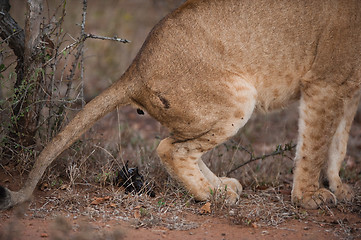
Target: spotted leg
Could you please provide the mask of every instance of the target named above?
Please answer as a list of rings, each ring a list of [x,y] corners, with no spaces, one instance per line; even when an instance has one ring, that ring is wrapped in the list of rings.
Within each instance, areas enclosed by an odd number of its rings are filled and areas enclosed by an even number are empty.
[[[343,201],[351,201],[354,195],[353,191],[349,185],[342,183],[340,178],[339,173],[341,166],[346,154],[348,137],[349,137],[349,133],[352,122],[355,115],[360,98],[361,93],[359,91],[356,95],[349,99],[345,99],[344,104],[343,111],[344,113],[342,118],[332,139],[331,145],[329,151],[328,161],[326,173],[329,184],[330,189],[336,196],[338,200]]]
[[[321,171],[325,165],[331,143],[331,140],[335,133],[337,128],[341,121],[343,108],[343,100],[337,97],[337,91],[330,86],[324,87],[323,91],[318,90],[322,87],[312,84],[303,89],[300,104],[299,137],[295,160],[296,167],[294,174],[294,179],[292,193],[292,201],[296,204],[308,209],[313,209],[324,203],[336,203],[336,199],[335,195],[325,188],[320,188],[319,183]]]

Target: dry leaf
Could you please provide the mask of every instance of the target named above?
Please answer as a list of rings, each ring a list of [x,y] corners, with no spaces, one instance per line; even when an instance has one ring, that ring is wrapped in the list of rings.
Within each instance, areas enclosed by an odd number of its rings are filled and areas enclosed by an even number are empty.
[[[109,207],[114,208],[118,207],[117,206],[115,203],[111,203],[110,202]]]
[[[209,202],[205,203],[200,209],[200,213],[203,214],[211,213],[211,203]]]
[[[92,202],[90,203],[93,205],[97,205],[102,203],[108,200],[110,200],[110,196],[105,196],[107,197],[103,197],[97,198],[99,197],[94,197]]]
[[[94,197],[93,199],[94,199],[91,203],[91,205],[97,205],[102,203],[106,200],[103,198]]]
[[[47,238],[48,236],[48,234],[46,233],[41,233],[40,237],[43,238]]]
[[[134,218],[139,219],[140,219],[141,214],[140,213],[139,209],[136,209],[134,212]]]
[[[64,190],[68,188],[70,186],[66,184],[62,184],[59,188],[60,190]]]

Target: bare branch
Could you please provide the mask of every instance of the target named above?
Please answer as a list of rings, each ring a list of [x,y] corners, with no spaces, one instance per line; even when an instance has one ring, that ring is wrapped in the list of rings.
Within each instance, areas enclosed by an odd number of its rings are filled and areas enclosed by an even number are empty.
[[[87,0],[83,0],[83,11],[82,16],[81,31],[81,32],[82,37],[85,33],[85,26],[87,6]]]
[[[84,92],[84,44],[85,38],[81,43],[79,51],[80,53],[80,78],[81,82],[80,97],[82,101],[82,107],[83,109],[85,105]],[[85,28],[87,5],[87,0],[83,0],[83,10],[81,28],[81,36],[84,36],[85,34]]]
[[[118,38],[117,36],[111,37],[100,36],[88,33],[86,33],[84,37],[86,38],[90,38],[104,40],[108,40],[120,42],[125,43],[129,43],[132,42],[126,39]]]
[[[282,146],[283,145],[278,145],[275,151],[271,153],[260,156],[254,157],[252,153],[242,147],[243,150],[247,151],[250,155],[250,159],[247,161],[235,167],[231,170],[227,172],[227,176],[238,169],[252,162],[262,159],[262,160],[273,156],[281,155],[283,156],[285,152],[289,152],[290,151],[296,147],[296,144],[289,143]]]

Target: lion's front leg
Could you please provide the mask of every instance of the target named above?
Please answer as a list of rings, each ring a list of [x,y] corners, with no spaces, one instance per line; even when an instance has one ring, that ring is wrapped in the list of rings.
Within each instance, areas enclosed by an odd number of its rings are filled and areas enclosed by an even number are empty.
[[[342,182],[339,173],[342,163],[346,155],[349,133],[353,119],[357,110],[360,98],[361,93],[359,92],[349,99],[344,99],[343,116],[332,139],[331,145],[329,151],[328,162],[325,170],[329,184],[330,189],[336,196],[339,201],[351,201],[354,195],[352,188],[348,185]]]
[[[332,138],[341,119],[343,107],[342,100],[335,96],[336,92],[332,88],[319,91],[320,87],[314,84],[303,89],[300,105],[299,136],[295,162],[296,166],[294,174],[294,180],[292,194],[292,201],[296,204],[308,209],[314,209],[318,207],[322,204],[336,204],[336,199],[335,195],[325,188],[320,188],[320,174],[327,161],[328,153]]]
[[[170,175],[180,181],[187,190],[193,195],[196,200],[205,201],[209,199],[213,191],[218,188],[221,187],[219,178],[214,175],[210,179],[203,173],[199,167],[198,162],[205,151],[210,149],[205,145],[207,144],[202,145],[208,149],[202,148],[201,140],[193,140],[185,142],[176,142],[171,138],[167,138],[161,142],[157,150],[158,154]],[[227,201],[230,203],[235,203],[238,198],[238,194],[230,188],[226,193],[227,195]]]

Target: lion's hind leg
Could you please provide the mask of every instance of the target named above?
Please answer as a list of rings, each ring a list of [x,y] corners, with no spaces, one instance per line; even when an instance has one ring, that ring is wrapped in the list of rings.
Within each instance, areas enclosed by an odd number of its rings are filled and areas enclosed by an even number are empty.
[[[187,190],[198,200],[204,201],[208,199],[210,191],[212,191],[213,187],[210,182],[206,179],[199,169],[197,161],[201,157],[203,149],[197,147],[193,144],[189,142],[177,142],[171,138],[163,139],[157,149],[158,154],[170,175],[175,178],[182,183]]]
[[[206,92],[209,99],[203,99],[203,104],[199,105],[197,111],[193,109],[188,109],[187,114],[183,116],[178,113],[176,122],[168,122],[168,127],[173,133],[172,137],[163,140],[160,144],[157,150],[158,154],[169,173],[182,183],[187,190],[198,200],[207,200],[215,189],[225,189],[229,203],[234,203],[238,198],[239,194],[242,190],[242,186],[236,179],[226,178],[220,178],[214,175],[201,160],[202,155],[206,152],[225,141],[237,133],[240,128],[244,126],[249,119],[255,107],[257,95],[257,92],[253,85],[238,76],[225,73],[221,75],[225,78],[217,82],[216,85],[212,87],[205,85],[203,91]],[[179,125],[178,122],[192,122],[192,124],[187,124]],[[199,112],[205,113],[205,116],[200,117]],[[187,121],[194,118],[198,121]],[[172,112],[172,106],[167,112]]]
[[[178,140],[177,135],[163,140],[158,147],[157,151],[160,158],[170,174],[182,183],[187,190],[198,200],[208,200],[213,190],[225,188],[229,203],[233,203],[237,200],[242,189],[241,185],[236,179],[228,178],[220,178],[214,175],[202,161],[201,156],[205,153],[234,135],[249,119],[254,108],[255,103],[255,99],[252,94],[245,106],[241,110],[239,106],[232,111],[238,112],[242,111],[243,115],[240,117],[232,113],[227,116],[221,116],[215,124],[210,124],[210,129],[200,136],[186,140]]]
[[[207,142],[207,140],[199,139],[191,140],[183,142],[178,142],[170,137],[162,141],[158,147],[157,151],[159,156],[170,175],[182,183],[183,186],[193,195],[196,200],[205,201],[211,196],[212,192],[221,187],[221,180],[212,173],[211,176],[208,172],[204,174],[199,167],[198,162],[201,161],[201,155],[212,148]],[[230,203],[234,203],[238,198],[238,194],[230,188],[226,193],[227,194],[227,198]],[[212,176],[212,178],[208,177]]]

